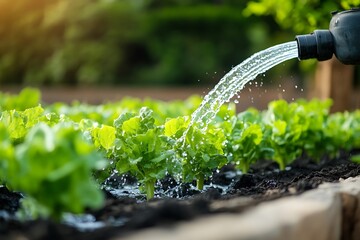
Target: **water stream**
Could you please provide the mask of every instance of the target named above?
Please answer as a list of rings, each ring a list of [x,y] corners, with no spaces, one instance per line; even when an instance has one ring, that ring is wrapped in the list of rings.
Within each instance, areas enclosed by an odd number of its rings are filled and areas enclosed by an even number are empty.
[[[204,98],[200,106],[195,110],[191,116],[191,121],[189,127],[198,122],[200,128],[205,128],[215,117],[220,108],[224,103],[229,101],[250,81],[254,79],[260,74],[285,61],[291,59],[298,57],[298,50],[296,41],[292,41],[268,48],[253,55],[235,67],[224,76],[219,82]]]

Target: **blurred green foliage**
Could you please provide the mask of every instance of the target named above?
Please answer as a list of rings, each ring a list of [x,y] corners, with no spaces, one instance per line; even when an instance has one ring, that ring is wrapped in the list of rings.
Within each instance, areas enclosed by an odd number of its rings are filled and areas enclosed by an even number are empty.
[[[243,12],[248,1],[223,0],[211,1],[199,0],[195,1],[175,0],[164,1],[156,0],[28,0],[14,1],[0,0],[0,84],[52,85],[63,84],[76,85],[83,84],[162,84],[173,85],[201,83],[212,84],[218,81],[226,72],[252,54],[279,42],[279,37],[283,40],[274,21],[269,17],[244,17]]]
[[[285,29],[292,29],[295,34],[302,34],[310,32],[316,29],[326,29],[328,28],[331,16],[331,12],[338,11],[347,10],[353,7],[359,7],[360,3],[360,0],[288,0],[284,1],[274,0],[253,0],[248,2],[247,8],[244,10],[244,14],[249,17],[251,14],[260,15],[272,15],[278,24]]]
[[[338,11],[348,10],[351,8],[360,6],[360,0],[288,0],[284,1],[274,0],[251,0],[247,2],[247,6],[243,12],[245,16],[271,16],[282,29],[291,31],[294,35],[308,34],[316,29],[328,29],[331,18],[331,12]],[[317,62],[314,58],[307,61],[301,61],[299,65],[303,73],[311,72],[312,74]]]
[[[64,0],[47,1],[43,0],[23,0],[14,2],[0,1],[0,38],[0,76],[1,82],[12,83],[39,83],[43,84],[66,83],[75,83],[114,82],[117,74],[127,70],[124,57],[127,45],[136,36],[136,19],[134,18],[137,8],[129,6],[131,1],[117,1],[112,3],[102,0],[80,0],[76,1]]]

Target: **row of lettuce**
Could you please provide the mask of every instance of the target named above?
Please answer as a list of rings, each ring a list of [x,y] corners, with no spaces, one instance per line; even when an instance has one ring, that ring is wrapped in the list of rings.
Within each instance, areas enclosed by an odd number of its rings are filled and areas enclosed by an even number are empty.
[[[201,98],[195,95],[184,101],[163,102],[149,99],[143,100],[128,98],[120,101],[93,106],[81,103],[66,104],[58,103],[42,107],[40,93],[35,89],[25,89],[17,95],[0,93],[0,182],[11,189],[25,194],[24,206],[28,201],[36,205],[36,214],[58,218],[65,212],[81,213],[87,208],[101,207],[104,199],[99,185],[115,171],[119,174],[128,173],[137,178],[141,189],[149,199],[153,198],[155,182],[167,176],[171,176],[180,182],[191,182],[196,180],[198,189],[203,189],[204,181],[211,176],[214,170],[230,163],[246,173],[252,164],[261,159],[273,160],[283,169],[304,153],[317,162],[324,156],[336,157],[339,151],[349,151],[360,147],[360,111],[329,114],[331,101],[299,100],[289,103],[283,100],[270,102],[266,111],[250,109],[237,114],[234,104],[223,106],[214,120],[204,128],[198,123],[190,123],[190,114],[201,104]]]

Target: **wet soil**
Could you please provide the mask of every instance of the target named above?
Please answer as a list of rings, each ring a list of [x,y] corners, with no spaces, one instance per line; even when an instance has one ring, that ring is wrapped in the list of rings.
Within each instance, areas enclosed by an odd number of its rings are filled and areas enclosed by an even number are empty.
[[[80,228],[69,223],[58,223],[48,220],[38,220],[21,222],[12,217],[19,207],[19,202],[22,197],[20,193],[9,192],[5,187],[0,187],[0,239],[109,239],[116,236],[125,236],[133,231],[138,231],[156,226],[170,226],[181,221],[190,221],[200,216],[225,212],[242,212],[254,207],[261,202],[269,201],[286,196],[300,194],[308,190],[316,188],[320,184],[326,182],[336,182],[343,179],[360,175],[360,165],[352,163],[349,159],[352,153],[344,153],[338,158],[329,160],[325,158],[319,163],[314,163],[305,156],[296,161],[284,171],[279,171],[277,164],[264,161],[251,168],[248,174],[240,174],[230,165],[223,168],[215,173],[211,180],[206,183],[206,188],[203,192],[198,191],[190,184],[177,185],[171,177],[162,181],[157,190],[157,197],[150,201],[144,201],[143,195],[126,195],[126,191],[122,191],[122,194],[116,194],[115,187],[120,188],[127,184],[133,184],[134,180],[129,177],[114,178],[108,182],[109,188],[105,188],[106,202],[104,208],[94,211],[88,211],[87,216],[91,216],[91,223],[104,223],[100,227]]]

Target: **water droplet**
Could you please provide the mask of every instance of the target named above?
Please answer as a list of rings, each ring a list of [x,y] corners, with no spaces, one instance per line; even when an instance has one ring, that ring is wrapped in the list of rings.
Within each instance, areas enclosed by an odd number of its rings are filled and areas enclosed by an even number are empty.
[[[234,102],[236,104],[240,103],[239,102],[239,100],[235,99]]]

